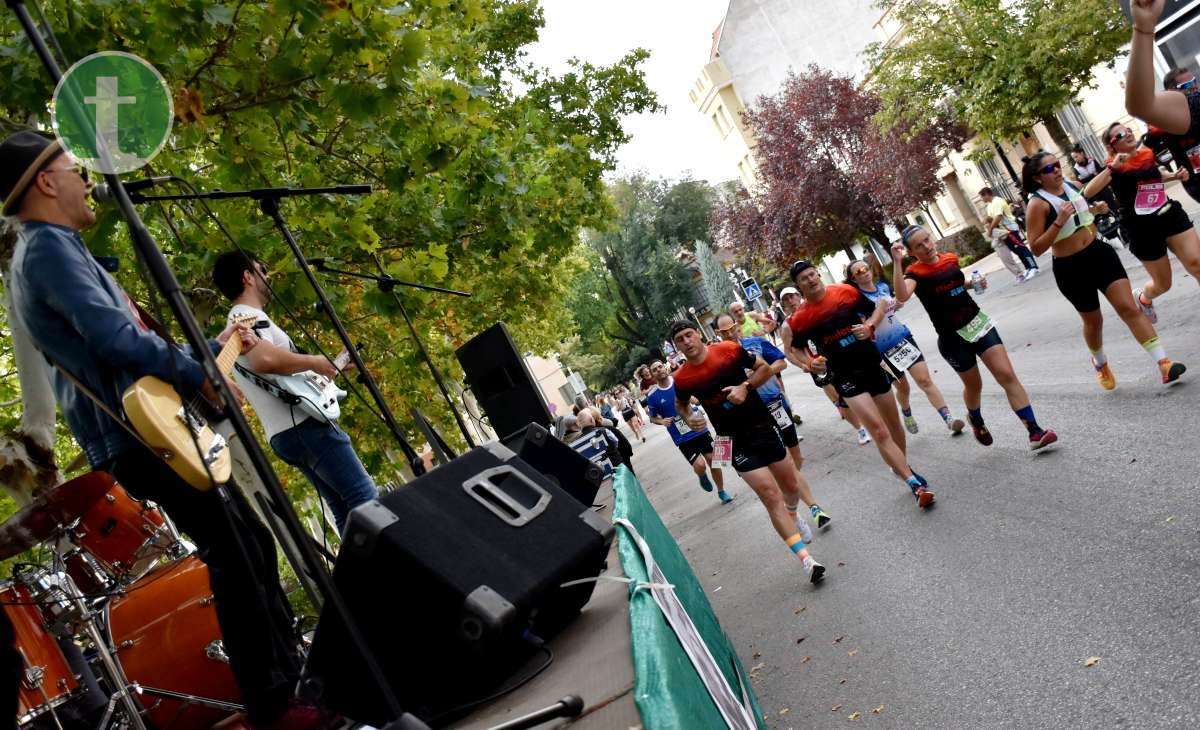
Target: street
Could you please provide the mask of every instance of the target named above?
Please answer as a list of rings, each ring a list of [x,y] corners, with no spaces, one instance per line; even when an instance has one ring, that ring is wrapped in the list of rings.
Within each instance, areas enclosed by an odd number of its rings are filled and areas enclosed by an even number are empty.
[[[1119,384],[1111,393],[1098,387],[1079,330],[1078,315],[1056,289],[1049,255],[1042,256],[1042,276],[1020,286],[1004,271],[994,271],[979,305],[993,316],[1042,426],[1058,431],[1060,443],[1036,455],[1028,449],[1026,432],[986,370],[983,411],[996,443],[984,448],[967,432],[954,439],[914,383],[912,404],[922,431],[908,440],[910,463],[929,480],[939,502],[926,514],[918,510],[907,487],[883,464],[873,443],[863,447],[808,376],[792,366],[783,373],[789,397],[802,417],[804,472],[833,523],[809,548],[829,569],[823,584],[814,587],[777,536],[752,491],[728,470],[725,483],[736,501],[727,507],[701,489],[663,427],[648,426],[648,443],[635,445],[634,465],[651,500],[687,556],[750,674],[771,728],[837,728],[853,721],[880,728],[1194,728],[1200,726],[1200,512],[1197,505],[1195,413],[1200,405],[1200,293],[1176,262],[1174,288],[1158,300],[1159,330],[1169,356],[1193,368],[1176,387],[1163,387],[1156,366],[1105,302],[1105,349]],[[965,418],[960,381],[939,354],[928,317],[915,297],[902,311],[955,415]],[[1148,278],[1135,257],[1120,252],[1135,288]],[[998,269],[992,255],[979,268]]]

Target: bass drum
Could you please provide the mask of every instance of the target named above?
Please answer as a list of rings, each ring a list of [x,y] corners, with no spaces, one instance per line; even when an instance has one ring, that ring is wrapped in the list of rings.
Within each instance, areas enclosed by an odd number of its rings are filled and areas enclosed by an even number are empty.
[[[207,568],[197,557],[190,556],[179,562],[160,567],[130,586],[125,594],[114,598],[105,609],[109,639],[117,663],[128,681],[142,686],[143,692],[136,698],[146,708],[148,720],[162,730],[203,730],[223,720],[234,712],[200,704],[204,699],[239,704],[242,699],[223,648]],[[186,701],[165,698],[153,690],[186,694],[196,699]]]
[[[0,601],[15,630],[15,646],[22,659],[23,671],[18,696],[18,724],[24,726],[34,721],[40,716],[71,701],[79,690],[78,682],[55,637],[45,627],[45,620],[29,589],[18,582],[0,583]]]

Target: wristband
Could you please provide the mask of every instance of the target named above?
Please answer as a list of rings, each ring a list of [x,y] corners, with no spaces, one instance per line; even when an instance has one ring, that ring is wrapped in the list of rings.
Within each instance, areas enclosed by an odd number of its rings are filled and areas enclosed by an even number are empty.
[[[1063,223],[1062,223],[1056,219],[1056,220],[1052,222],[1051,226],[1054,227],[1062,227]]]
[[[1152,36],[1156,36],[1156,31],[1149,31],[1143,30],[1134,25],[1133,28],[1135,33],[1139,33]]]

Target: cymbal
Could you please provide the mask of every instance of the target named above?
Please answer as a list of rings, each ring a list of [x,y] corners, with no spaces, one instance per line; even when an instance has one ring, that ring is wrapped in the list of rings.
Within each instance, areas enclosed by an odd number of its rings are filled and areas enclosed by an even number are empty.
[[[60,528],[74,521],[115,486],[112,476],[105,472],[89,472],[43,492],[32,502],[14,514],[0,526],[0,560],[8,559],[53,537]]]

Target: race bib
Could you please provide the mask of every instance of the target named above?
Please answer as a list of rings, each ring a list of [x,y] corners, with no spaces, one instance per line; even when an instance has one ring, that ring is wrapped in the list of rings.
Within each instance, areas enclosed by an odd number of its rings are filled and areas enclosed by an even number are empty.
[[[673,424],[676,432],[682,435],[687,433],[692,430],[691,428],[682,417],[677,416],[673,420]]]
[[[886,351],[884,354],[885,359],[901,372],[905,371],[915,363],[921,355],[920,350],[911,342],[907,338],[895,346]]]
[[[769,404],[768,408],[776,423],[781,429],[793,425],[791,419],[783,405],[782,400]]]
[[[714,440],[713,453],[713,457],[711,465],[714,468],[732,467],[733,451],[732,440],[728,437],[718,437]]]
[[[1135,214],[1144,215],[1156,213],[1168,200],[1165,190],[1165,183],[1139,183],[1134,203]]]
[[[1186,154],[1193,170],[1200,172],[1200,144],[1187,150]]]
[[[957,334],[967,341],[973,343],[978,341],[992,330],[995,326],[995,324],[986,313],[981,310],[967,325],[957,330]]]

